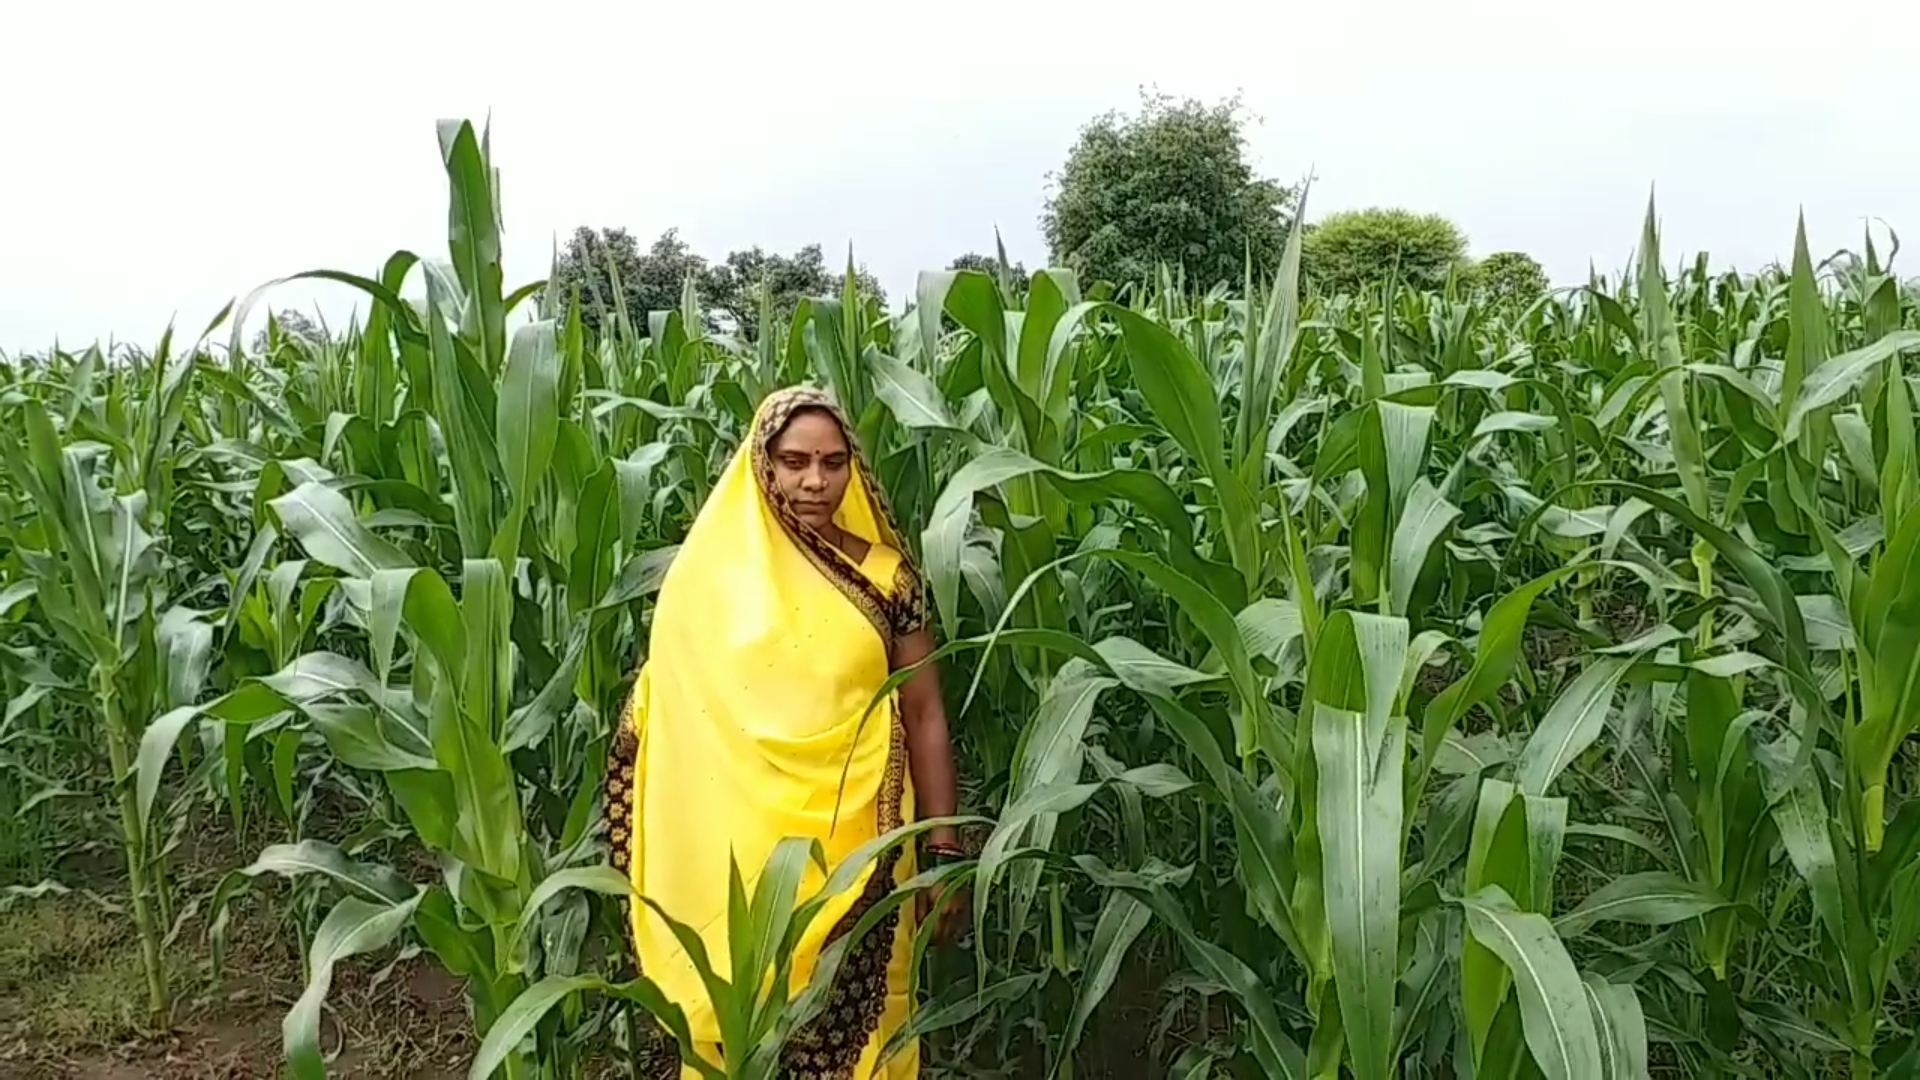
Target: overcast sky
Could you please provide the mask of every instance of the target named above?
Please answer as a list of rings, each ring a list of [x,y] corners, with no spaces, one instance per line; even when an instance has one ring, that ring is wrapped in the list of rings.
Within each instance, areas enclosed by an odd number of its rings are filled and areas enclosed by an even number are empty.
[[[194,333],[230,298],[275,277],[314,267],[371,272],[396,248],[444,256],[446,191],[433,130],[436,117],[492,115],[510,286],[543,275],[556,237],[579,225],[626,226],[645,240],[672,226],[710,258],[753,243],[784,251],[819,240],[837,262],[849,242],[899,302],[919,272],[966,250],[990,251],[996,225],[1012,256],[1036,267],[1047,258],[1036,221],[1053,171],[1090,115],[1136,104],[1141,84],[1211,100],[1238,90],[1261,121],[1248,132],[1256,167],[1285,181],[1316,172],[1310,215],[1382,203],[1441,213],[1463,226],[1475,251],[1528,250],[1562,283],[1625,263],[1650,186],[1657,184],[1668,252],[1709,249],[1720,261],[1751,268],[1790,252],[1795,212],[1804,206],[1817,258],[1858,241],[1869,215],[1920,236],[1920,86],[1894,52],[1918,27],[1892,0],[1771,9],[1766,0],[1328,0],[1309,9],[1267,0],[1087,5],[1043,2],[523,3],[329,0],[325,5],[67,0],[10,11],[0,79],[0,349],[156,338],[171,319]],[[334,287],[284,286],[269,302],[344,318],[355,297]]]

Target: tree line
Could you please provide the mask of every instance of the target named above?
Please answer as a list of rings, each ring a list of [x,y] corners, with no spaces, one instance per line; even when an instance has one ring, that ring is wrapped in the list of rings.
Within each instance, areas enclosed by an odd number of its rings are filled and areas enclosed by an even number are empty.
[[[1245,151],[1246,112],[1238,98],[1212,103],[1146,93],[1136,113],[1109,111],[1086,124],[1057,173],[1040,218],[1051,265],[1069,267],[1085,282],[1146,283],[1164,266],[1197,286],[1242,282],[1249,271],[1270,275],[1276,265],[1302,191],[1257,173]],[[709,263],[669,228],[645,251],[625,228],[580,228],[561,250],[554,279],[563,303],[577,290],[587,304],[582,317],[593,327],[617,290],[630,313],[677,307],[685,281],[692,280],[710,317],[748,331],[757,323],[761,282],[777,315],[789,313],[801,297],[840,292],[845,273],[830,270],[817,243],[788,256],[755,247]],[[1310,287],[1326,294],[1359,293],[1390,277],[1411,289],[1479,291],[1498,301],[1529,303],[1548,289],[1540,263],[1522,252],[1499,252],[1474,260],[1462,229],[1442,216],[1394,207],[1336,212],[1308,225],[1302,239],[1302,273]],[[997,271],[1004,256],[969,252],[952,259],[948,268]],[[885,301],[879,282],[856,268],[860,291]],[[1027,276],[1024,264],[1007,265],[1007,282],[1017,289]]]
[[[1303,190],[1259,174],[1247,157],[1244,130],[1249,117],[1238,97],[1214,103],[1144,93],[1137,112],[1108,111],[1085,124],[1052,182],[1040,219],[1050,265],[1070,268],[1088,285],[1104,281],[1120,288],[1152,282],[1163,267],[1201,288],[1274,273]],[[578,299],[582,321],[595,334],[610,313],[624,308],[638,333],[647,333],[647,313],[678,307],[690,281],[711,328],[753,336],[764,304],[775,317],[786,318],[804,297],[839,294],[850,272],[860,293],[886,302],[885,288],[862,266],[832,267],[818,242],[786,255],[755,246],[709,260],[670,227],[645,247],[627,228],[582,226],[558,250],[550,287],[560,310]],[[1308,288],[1326,295],[1357,294],[1391,279],[1407,288],[1481,294],[1496,302],[1525,306],[1546,292],[1549,282],[1540,264],[1524,252],[1504,251],[1473,259],[1465,232],[1443,216],[1398,208],[1370,208],[1333,213],[1308,223],[1302,238],[1302,275]],[[1023,292],[1028,269],[998,250],[992,256],[969,251],[950,260],[948,269],[988,270],[1013,292]]]

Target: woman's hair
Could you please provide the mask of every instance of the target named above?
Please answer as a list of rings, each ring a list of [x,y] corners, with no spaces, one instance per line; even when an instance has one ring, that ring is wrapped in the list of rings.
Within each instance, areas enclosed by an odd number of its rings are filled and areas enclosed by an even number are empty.
[[[811,414],[828,418],[840,432],[850,451],[853,449],[852,438],[846,423],[834,409],[824,404],[809,403],[795,407],[779,426],[766,436],[766,445],[769,450],[777,449],[780,441],[793,422],[802,416]]]

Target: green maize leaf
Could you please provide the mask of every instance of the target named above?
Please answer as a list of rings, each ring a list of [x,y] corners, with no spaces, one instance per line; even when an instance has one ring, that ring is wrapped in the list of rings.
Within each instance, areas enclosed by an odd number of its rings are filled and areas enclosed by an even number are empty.
[[[510,626],[511,592],[504,566],[494,559],[471,559],[464,562],[460,612],[467,648],[464,666],[460,669],[462,699],[471,725],[490,739],[496,737],[507,713],[511,684]]]
[[[432,375],[434,416],[444,437],[453,476],[455,520],[463,551],[471,557],[490,550],[496,518],[493,481],[502,470],[497,454],[498,443],[492,430],[498,408],[487,370],[466,343],[447,332],[447,317],[464,309],[456,284],[450,282],[429,263],[427,324]]]
[[[1075,658],[1061,669],[1041,701],[1040,708],[1032,722],[1026,726],[1013,764],[1011,796],[1015,800],[1026,792],[1055,783],[1067,775],[1069,765],[1077,766],[1087,725],[1100,694],[1118,685],[1118,681],[1099,675],[1096,666]]]
[[[557,871],[544,878],[524,900],[515,929],[515,938],[525,933],[531,923],[539,918],[541,910],[547,902],[571,890],[584,890],[607,896],[626,897],[633,893],[632,886],[625,875],[610,865],[595,865],[569,868]]]
[[[1705,459],[1689,399],[1688,385],[1681,376],[1683,357],[1660,260],[1660,251],[1654,203],[1650,195],[1638,260],[1638,281],[1643,314],[1642,339],[1661,374],[1653,382],[1661,396],[1672,443],[1672,452],[1689,508],[1704,518],[1711,511],[1705,484]]]
[[[1537,432],[1552,429],[1558,422],[1557,418],[1534,413],[1514,411],[1501,411],[1486,415],[1476,425],[1469,439],[1470,443],[1478,443],[1482,438],[1505,432]],[[1473,373],[1492,375],[1496,373]]]
[[[1611,1080],[1635,1080],[1648,1075],[1648,1053],[1646,1023],[1638,996],[1633,986],[1609,982],[1591,971],[1581,975],[1588,1002],[1592,1011],[1605,1063],[1604,1076]]]
[[[1133,376],[1154,414],[1183,449],[1198,462],[1211,483],[1224,515],[1226,537],[1233,564],[1250,586],[1258,581],[1263,568],[1257,504],[1242,478],[1229,465],[1225,454],[1218,402],[1206,372],[1179,339],[1158,324],[1124,308],[1108,308],[1122,328]]]
[[[1493,952],[1510,971],[1519,1003],[1528,1049],[1544,1076],[1552,1080],[1600,1080],[1605,1074],[1600,1045],[1582,983],[1562,943],[1544,916],[1515,909],[1512,900],[1496,885],[1461,899],[1468,927],[1476,941]]]
[[[1920,331],[1903,330],[1891,333],[1869,345],[1832,358],[1813,371],[1788,399],[1791,403],[1784,425],[1785,439],[1791,443],[1800,437],[1809,416],[1836,403],[1898,354],[1920,348]]]
[[[557,441],[560,408],[558,399],[559,361],[552,322],[540,322],[518,328],[513,336],[498,397],[495,430],[499,443],[499,456],[505,471],[511,500],[508,523],[497,541],[499,555],[509,558],[518,551],[520,526],[535,503]]]
[[[476,343],[478,357],[489,376],[500,371],[506,352],[505,318],[506,306],[502,293],[500,232],[493,174],[483,140],[476,137],[472,123],[465,121],[440,121],[438,129],[442,158],[449,178],[450,201],[448,235],[453,264],[466,300],[467,315],[462,320],[462,332]]]
[[[444,885],[435,885],[426,889],[415,911],[413,924],[416,933],[450,973],[470,979],[490,980],[493,970],[493,941],[486,933],[463,926],[452,895]]]
[[[165,611],[156,630],[156,644],[165,681],[164,703],[171,708],[190,705],[199,699],[213,662],[214,628],[200,617],[202,613],[183,607],[172,607]]]
[[[1886,433],[1879,484],[1882,500],[1882,514],[1885,520],[1902,521],[1920,499],[1920,477],[1916,477],[1915,434],[1912,390],[1904,373],[1900,357],[1896,354],[1888,358],[1881,413]]]
[[[1399,1061],[1406,1059],[1409,1045],[1416,1034],[1415,1025],[1428,1019],[1432,1003],[1444,996],[1447,965],[1442,962],[1439,940],[1441,922],[1446,916],[1443,909],[1434,909],[1421,918],[1414,939],[1415,950],[1402,980],[1409,992],[1402,996],[1394,1016],[1394,1034],[1388,1060]]]
[[[1190,544],[1190,523],[1184,506],[1165,481],[1144,470],[1120,469],[1088,474],[1067,473],[1013,450],[994,448],[977,455],[953,475],[934,504],[922,536],[925,570],[947,633],[953,635],[957,627],[959,586],[963,546],[976,495],[1027,476],[1038,476],[1071,500],[1086,502],[1108,499],[1124,501],[1148,511],[1179,545]]]
[[[1596,923],[1611,921],[1657,926],[1684,921],[1728,905],[1709,885],[1690,881],[1665,871],[1651,871],[1618,876],[1587,896],[1573,911],[1554,920],[1555,931],[1564,939],[1578,936]]]
[[[1553,905],[1553,885],[1565,839],[1568,811],[1568,799],[1522,794],[1526,827],[1527,862],[1530,875],[1528,894],[1532,908],[1543,912],[1550,911]]]
[[[413,631],[445,672],[464,671],[466,659],[465,629],[457,614],[458,609],[450,587],[436,571],[410,566],[404,569],[378,570],[372,575],[368,627],[379,681],[384,683],[390,673],[395,641],[403,624]]]
[[[1120,684],[1115,680],[1102,676],[1094,665],[1075,657],[1065,665],[1047,688],[1034,719],[1023,730],[1015,751],[1008,797],[1012,806],[1026,793],[1078,777],[1085,755],[1085,731],[1101,693]],[[1010,867],[1011,902],[1014,924],[1023,923],[1038,887],[1042,866],[1036,862],[1026,862]],[[1042,814],[1023,830],[1010,837],[1008,842],[1023,841],[1042,847],[1051,845],[1059,815]]]
[[[1006,632],[1013,606],[1029,592],[1040,577],[1074,561],[1084,558],[1114,561],[1137,571],[1167,593],[1206,635],[1213,648],[1219,652],[1248,719],[1236,719],[1236,747],[1242,755],[1251,751],[1253,733],[1264,727],[1269,717],[1268,704],[1253,671],[1244,640],[1230,610],[1212,593],[1159,558],[1144,553],[1109,549],[1091,549],[1058,559],[1031,572],[1010,597],[1009,607],[986,642],[988,648]],[[978,691],[985,668],[983,664],[966,696],[969,704]]]
[[[1391,1076],[1392,1014],[1397,976],[1401,865],[1402,771],[1406,727],[1402,720],[1391,720],[1378,743],[1370,738],[1365,717],[1315,701],[1313,740],[1318,772],[1318,801],[1327,923],[1333,946],[1333,970],[1353,1072],[1359,1078]]]
[[[1116,636],[1103,639],[1093,644],[1093,649],[1108,671],[1123,685],[1142,694],[1173,695],[1183,688],[1216,681],[1218,677],[1186,666],[1163,657],[1130,638]]]
[[[346,896],[331,909],[314,936],[308,955],[308,980],[303,991],[282,1022],[286,1056],[298,1080],[324,1080],[326,1072],[319,1047],[320,1012],[331,985],[335,966],[344,959],[386,947],[409,921],[420,898],[415,894],[400,902],[371,902],[356,896]]]
[[[1467,674],[1446,688],[1428,705],[1422,723],[1425,760],[1432,761],[1447,732],[1475,706],[1491,698],[1509,678],[1520,657],[1521,639],[1535,600],[1550,587],[1576,571],[1576,567],[1561,567],[1546,573],[1509,592],[1493,605],[1483,622],[1473,664]]]
[[[1631,660],[1622,658],[1602,659],[1580,674],[1557,699],[1520,753],[1516,775],[1521,792],[1531,795],[1545,795],[1552,782],[1601,735],[1614,691],[1631,666]]]
[[[510,754],[534,746],[546,737],[563,712],[575,703],[577,677],[587,650],[587,624],[584,620],[577,624],[568,639],[566,650],[553,674],[529,702],[509,713],[503,725],[501,743],[503,752]]]
[[[964,433],[953,418],[945,400],[935,383],[924,374],[898,359],[876,352],[872,369],[876,396],[889,410],[898,423],[909,429],[949,430]]]
[[[1295,876],[1290,857],[1291,839],[1285,821],[1270,801],[1259,796],[1241,773],[1230,767],[1224,753],[1202,720],[1171,698],[1149,695],[1148,700],[1158,718],[1170,728],[1183,745],[1201,764],[1214,797],[1226,806],[1233,821],[1240,867],[1252,907],[1287,942],[1297,958],[1304,957],[1289,905]]]
[[[333,844],[310,839],[294,844],[275,844],[263,849],[254,862],[239,872],[251,878],[270,872],[285,877],[316,875],[325,879],[348,895],[378,905],[389,906],[407,903],[415,894],[415,888],[396,872],[386,867],[354,861]]]
[[[408,569],[414,565],[399,549],[370,531],[359,521],[345,497],[318,482],[308,481],[270,503],[282,526],[311,557],[341,572],[369,579],[376,571]]]
[[[1779,638],[1781,661],[1787,671],[1795,695],[1811,717],[1824,717],[1829,712],[1809,662],[1810,653],[1805,625],[1793,591],[1781,572],[1738,537],[1706,520],[1684,504],[1663,493],[1641,485],[1604,480],[1595,485],[1624,491],[1683,522],[1732,565],[1758,598],[1770,624],[1768,629]],[[1811,744],[1804,744],[1803,755],[1811,755]],[[1804,757],[1795,768],[1805,766]]]
[[[142,732],[133,770],[136,785],[137,817],[141,831],[144,835],[151,827],[153,803],[157,797],[164,768],[185,728],[201,715],[200,709],[191,705],[175,708],[152,721]],[[17,812],[24,815],[24,807]]]
[[[793,920],[795,896],[809,864],[822,859],[818,845],[788,837],[776,844],[755,879],[748,921],[742,926],[730,917],[728,931],[733,963],[733,986],[740,987],[759,984],[783,959],[780,954]]]
[[[373,674],[356,661],[330,652],[311,652],[298,657],[276,673],[259,678],[259,683],[287,703],[302,704],[329,696],[357,693],[372,697],[378,697],[380,687]],[[237,719],[239,714],[215,704],[208,706],[209,710],[230,719]],[[243,690],[222,700],[235,700]]]
[[[1830,819],[1821,790],[1822,780],[1814,770],[1796,768],[1794,763],[1802,754],[1790,732],[1773,744],[1754,740],[1753,757],[1760,766],[1760,777],[1770,809],[1788,857],[1807,887],[1816,917],[1840,950],[1841,963],[1852,966],[1847,954],[1846,912],[1838,862],[1828,824]]]
[[[546,977],[514,998],[487,1034],[468,1071],[469,1080],[488,1080],[502,1067],[554,1007],[573,994],[583,992],[605,993],[638,1003],[665,1026],[683,1049],[683,1062],[705,1080],[717,1080],[728,1075],[691,1052],[693,1042],[683,1010],[673,1004],[653,982],[641,976],[616,985],[595,974]]]
[[[1826,361],[1828,344],[1825,306],[1819,293],[1807,242],[1803,213],[1797,225],[1788,292],[1789,335],[1784,363],[1781,401],[1794,401],[1799,395],[1805,381],[1815,375]],[[1795,425],[1790,422],[1788,426],[1791,431]]]
[[[1755,1027],[1795,1043],[1829,1054],[1847,1054],[1851,1048],[1809,1017],[1772,1002],[1756,1002],[1750,1007],[1741,1009],[1742,1016]]]
[[[883,1064],[898,1056],[901,1051],[915,1040],[967,1023],[987,1011],[1023,1000],[1033,994],[1044,981],[1043,975],[1023,974],[1008,977],[981,988],[960,986],[916,1009],[881,1049],[876,1061]]]
[[[1390,613],[1404,617],[1408,615],[1413,592],[1422,568],[1426,564],[1435,544],[1460,515],[1461,510],[1446,499],[1422,476],[1415,481],[1392,537],[1387,568],[1388,579],[1391,584]]]
[[[1479,784],[1469,843],[1465,882],[1469,890],[1496,888],[1530,906],[1533,881],[1527,802],[1510,782],[1489,779]],[[1500,957],[1487,946],[1469,937],[1464,940],[1461,961],[1461,1009],[1471,1050],[1483,1067],[1488,1063],[1492,1036],[1511,986],[1511,974]]]
[[[1183,1050],[1172,1066],[1169,1075],[1170,1080],[1209,1080],[1214,1074],[1217,1057],[1214,1053],[1205,1051],[1197,1046],[1189,1046]]]
[[[1074,304],[1078,302],[1077,289],[1069,274],[1057,279],[1053,272],[1043,270],[1032,277],[1018,334],[1012,370],[1017,384],[1025,396],[1038,404],[1048,400],[1048,364],[1054,332]],[[1063,284],[1075,292],[1070,298]]]
[[[1248,321],[1240,393],[1241,408],[1236,420],[1234,447],[1246,483],[1258,487],[1259,450],[1273,438],[1268,418],[1281,388],[1300,333],[1300,277],[1305,206],[1312,182],[1303,179],[1295,201],[1294,216],[1267,299],[1267,310],[1259,315],[1250,270],[1248,289]]]
[[[310,703],[302,709],[340,764],[353,768],[382,772],[406,769],[433,769],[437,767],[424,728],[413,722],[415,718],[387,710],[380,711],[357,704],[332,704]]]
[[[1858,635],[1867,646],[1861,659],[1862,717],[1850,740],[1858,753],[1864,790],[1862,812],[1870,852],[1880,846],[1886,773],[1900,743],[1920,725],[1920,512],[1909,511],[1876,565],[1859,608]]]
[[[1161,885],[1131,883],[1121,879],[1095,877],[1097,883],[1124,888],[1137,897],[1178,937],[1190,962],[1201,976],[1224,986],[1240,1004],[1248,1017],[1253,1056],[1266,1076],[1294,1080],[1304,1080],[1308,1076],[1306,1056],[1281,1021],[1278,1006],[1268,988],[1242,960],[1206,939],[1194,928],[1178,901]]]

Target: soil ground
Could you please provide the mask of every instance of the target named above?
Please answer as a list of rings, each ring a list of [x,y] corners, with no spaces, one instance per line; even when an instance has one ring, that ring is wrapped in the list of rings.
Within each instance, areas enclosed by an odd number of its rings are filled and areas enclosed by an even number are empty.
[[[254,1080],[279,1076],[283,1070],[281,1019],[302,988],[298,945],[278,932],[257,909],[236,917],[224,978],[214,985],[211,958],[199,927],[188,927],[170,949],[175,1000],[171,1023],[157,1029],[145,1020],[146,990],[138,953],[123,916],[102,910],[97,898],[70,894],[40,898],[0,913],[0,1075],[13,1080]],[[427,958],[394,959],[392,953],[338,970],[323,1023],[323,1044],[332,1055],[328,1076],[362,1080],[462,1078],[472,1048],[460,984]]]
[[[167,1023],[149,1023],[144,975],[130,918],[115,901],[125,895],[120,867],[103,845],[86,845],[80,856],[63,858],[59,877],[70,889],[0,891],[0,1080],[266,1080],[286,1075],[280,1022],[304,986],[303,942],[284,887],[266,877],[231,906],[223,968],[216,972],[204,905],[221,878],[277,838],[266,824],[257,836],[235,836],[216,820],[186,836],[171,857],[179,925],[166,949],[173,1003]],[[463,1080],[476,1047],[461,982],[428,957],[389,949],[339,964],[322,1016],[322,1041],[329,1080]],[[1078,1074],[1102,1080],[1139,1080],[1163,1074],[1148,1059],[1147,1041],[1159,1009],[1156,974],[1137,956],[1126,967],[1082,1043]],[[1038,1062],[1009,1062],[997,1075],[1024,1076],[1043,1069]],[[602,1079],[626,1074],[603,1060],[588,1067]]]
[[[228,870],[249,863],[262,847],[279,839],[278,826],[257,821],[247,835],[236,834],[221,817],[190,828],[170,856],[177,927],[165,951],[174,1002],[166,1024],[149,1022],[146,985],[131,919],[119,906],[125,895],[123,868],[107,844],[83,844],[61,859],[57,878],[69,888],[0,895],[0,1079],[13,1080],[265,1080],[285,1075],[280,1022],[304,986],[303,941],[287,909],[285,888],[269,877],[232,904],[223,969],[216,977],[204,905]],[[456,1080],[463,1077],[474,1046],[461,983],[429,958],[387,950],[340,964],[323,1012],[322,1037],[330,1078],[353,1080]]]

